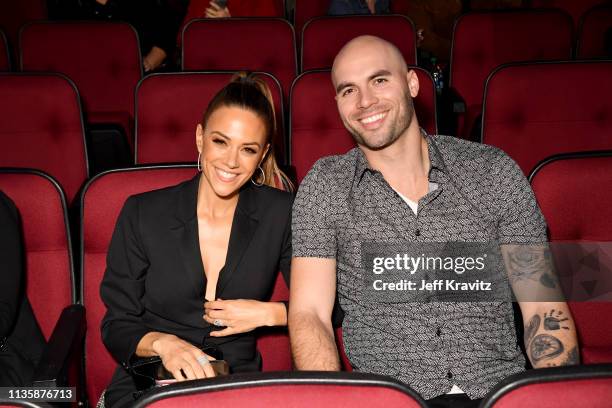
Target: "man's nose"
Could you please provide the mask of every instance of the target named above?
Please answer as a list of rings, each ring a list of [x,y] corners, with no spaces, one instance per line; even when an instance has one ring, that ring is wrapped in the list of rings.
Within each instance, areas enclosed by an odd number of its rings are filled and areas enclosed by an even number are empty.
[[[364,109],[366,109],[378,102],[378,98],[375,95],[371,90],[366,88],[360,93],[358,103],[358,107]]]

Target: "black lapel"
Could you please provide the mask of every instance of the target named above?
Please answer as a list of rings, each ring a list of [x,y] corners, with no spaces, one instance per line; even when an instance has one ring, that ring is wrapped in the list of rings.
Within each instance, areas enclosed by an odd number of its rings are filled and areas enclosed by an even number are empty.
[[[181,186],[178,195],[177,209],[175,214],[177,223],[171,229],[171,233],[174,235],[179,252],[179,256],[182,261],[184,268],[178,268],[183,269],[192,285],[195,295],[200,298],[204,299],[204,289],[206,284],[206,280],[200,252],[197,215],[197,199],[200,176],[199,174]]]
[[[233,275],[249,245],[254,235],[258,225],[258,221],[255,215],[257,204],[256,198],[257,192],[257,187],[251,186],[248,181],[240,192],[239,198],[232,225],[225,266],[221,270],[216,290],[216,294],[217,298],[223,298],[222,293],[224,289],[231,280]]]

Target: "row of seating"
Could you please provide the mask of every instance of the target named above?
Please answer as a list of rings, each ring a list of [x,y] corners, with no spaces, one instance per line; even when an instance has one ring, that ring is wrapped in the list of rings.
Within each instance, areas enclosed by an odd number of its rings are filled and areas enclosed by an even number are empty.
[[[612,93],[612,61],[591,62],[558,62],[509,64],[495,71],[487,82],[481,141],[499,147],[515,159],[526,175],[545,157],[565,152],[612,149],[612,102],[608,96]],[[54,74],[0,74],[0,166],[27,167],[43,170],[56,178],[64,189],[70,204],[89,176],[82,115],[76,88],[67,78]],[[194,129],[210,99],[232,75],[228,72],[194,73],[159,74],[148,76],[137,87],[135,108],[136,127],[135,164],[145,164],[187,162],[195,162]],[[345,129],[338,115],[328,70],[302,73],[293,83],[290,98],[289,126],[284,126],[280,87],[271,75],[264,74],[271,86],[277,105],[280,128],[288,129],[289,138],[275,147],[282,153],[286,146],[291,154],[287,159],[295,169],[298,183],[318,158],[330,154],[342,154],[354,146],[353,138]],[[420,124],[430,133],[437,133],[435,95],[432,79],[426,71],[415,67],[422,88],[414,103]]]
[[[0,169],[0,187],[16,204],[22,217],[28,283],[27,292],[44,334],[54,348],[55,359],[63,362],[71,360],[65,354],[71,349],[78,359],[84,358],[85,380],[89,401],[96,401],[111,377],[116,364],[103,345],[99,328],[105,309],[99,296],[99,286],[105,270],[107,250],[118,214],[127,196],[179,183],[191,177],[197,172],[193,165],[158,166],[113,170],[100,174],[87,183],[80,196],[80,221],[79,288],[75,287],[75,264],[70,239],[66,200],[61,188],[50,176],[38,171],[18,169]],[[612,241],[612,208],[609,204],[612,190],[612,152],[569,154],[551,157],[530,176],[536,197],[548,223],[551,241],[582,243]],[[578,332],[583,364],[612,363],[612,305],[609,293],[603,293],[602,302],[569,302]],[[286,371],[292,368],[288,337],[285,329],[260,330],[257,347],[262,351],[264,371]],[[288,300],[288,287],[279,275],[271,300]],[[350,365],[343,352],[341,331],[336,331],[337,339],[345,369],[350,370]],[[74,346],[80,344],[75,338],[82,335],[85,330],[85,346],[83,354]],[[71,324],[63,322],[52,332],[63,310]],[[37,379],[42,382],[47,371],[42,370]]]

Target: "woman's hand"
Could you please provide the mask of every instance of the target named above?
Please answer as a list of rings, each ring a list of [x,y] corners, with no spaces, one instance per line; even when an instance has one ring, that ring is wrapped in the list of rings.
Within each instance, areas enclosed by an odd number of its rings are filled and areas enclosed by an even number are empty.
[[[189,343],[171,334],[162,334],[152,343],[152,347],[156,354],[161,357],[162,363],[167,370],[172,373],[175,379],[180,381],[214,377],[215,373],[209,361],[216,359],[205,354],[201,350]]]
[[[207,322],[216,326],[225,326],[225,329],[211,332],[211,337],[220,337],[239,333],[243,333],[251,331],[258,327],[265,326],[269,326],[282,325],[286,324],[286,310],[284,304],[271,302],[262,302],[254,300],[220,300],[206,302],[204,305],[205,311],[204,318]]]
[[[167,56],[166,52],[162,49],[156,46],[153,46],[150,51],[143,59],[143,67],[145,72],[149,72],[153,71],[159,67],[163,62]]]
[[[213,0],[214,1],[210,1],[209,6],[205,11],[205,17],[210,18],[224,18],[231,17],[229,10],[227,7],[222,8]]]

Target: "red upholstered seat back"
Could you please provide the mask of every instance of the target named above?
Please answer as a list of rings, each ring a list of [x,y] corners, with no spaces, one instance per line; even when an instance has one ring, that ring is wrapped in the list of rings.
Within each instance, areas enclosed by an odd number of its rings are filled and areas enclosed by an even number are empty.
[[[99,296],[99,287],[106,268],[106,255],[118,215],[126,199],[132,195],[177,184],[194,176],[196,171],[193,166],[184,166],[180,167],[163,167],[120,170],[108,172],[94,178],[85,188],[82,200],[82,246],[83,250],[81,272],[82,298],[87,311],[87,327],[85,351],[85,366],[88,400],[95,403],[109,382],[117,364],[107,351],[101,340],[100,324],[106,310]]]
[[[136,155],[136,163],[141,164],[177,162],[196,162],[197,152],[195,144],[195,132],[197,124],[201,122],[203,114],[213,96],[228,83],[233,74],[228,72],[207,73],[174,73],[149,75],[141,81],[137,89]],[[275,148],[276,157],[281,161],[285,155],[282,92],[278,81],[269,74],[261,73],[272,91],[277,119],[278,133]]]
[[[69,242],[66,204],[64,195],[56,181],[43,173],[29,170],[0,169],[0,188],[15,204],[20,214],[24,247],[27,295],[43,333],[48,340],[63,309],[74,302],[72,250]]]
[[[66,193],[69,204],[87,177],[86,157],[81,109],[77,91],[72,82],[59,75],[0,74],[0,166],[9,167],[23,167],[39,169],[56,178]]]
[[[134,90],[142,74],[140,50],[136,31],[127,23],[95,22],[38,22],[26,26],[21,33],[21,68],[25,71],[36,71],[59,72],[65,74],[75,82],[83,99],[84,109],[87,114],[87,121],[92,123],[113,122],[128,124],[133,121],[134,99]],[[131,126],[126,131],[131,133]]]
[[[538,8],[555,8],[560,9],[569,14],[572,18],[576,28],[580,19],[586,11],[595,6],[600,4],[611,3],[610,0],[531,0],[531,7]]]
[[[574,408],[578,407],[605,408],[610,406],[610,397],[612,393],[612,365],[604,364],[596,366],[574,366],[531,370],[512,376],[496,386],[482,402],[480,408]]]
[[[202,380],[185,383],[181,389],[165,387],[159,388],[137,402],[136,408],[151,407],[159,408],[170,407],[193,407],[212,406],[220,408],[239,407],[266,408],[305,408],[314,406],[324,408],[345,408],[365,405],[372,408],[387,408],[391,407],[412,408],[425,407],[425,402],[408,386],[385,376],[359,373],[317,372],[292,372],[283,373],[245,374],[209,380]]]
[[[292,80],[296,74],[297,66],[293,27],[285,20],[276,18],[233,18],[231,19],[207,19],[193,20],[185,28],[183,35],[183,70],[224,70],[237,71],[242,70],[267,72],[275,76],[281,84],[286,98]]]
[[[532,186],[549,228],[550,240],[554,242],[596,243],[605,245],[597,251],[600,255],[598,259],[601,273],[612,272],[612,190],[612,154],[600,157],[567,158],[552,161],[539,168],[532,178]],[[612,362],[612,302],[571,302],[570,306],[578,331],[583,363]],[[606,287],[611,288],[612,277],[608,277],[607,281],[599,278],[599,289],[605,292]]]
[[[612,58],[612,57],[606,49],[605,38],[606,35],[611,36],[610,31],[612,28],[612,5],[608,5],[594,8],[585,13],[579,26],[577,54],[578,58]]]
[[[500,148],[510,155],[527,175],[539,161],[554,154],[590,150],[612,149],[612,100],[609,96],[612,92],[612,62],[516,64],[501,68],[492,75],[487,84],[483,120],[483,142]]]
[[[456,22],[454,31],[451,58],[450,85],[465,103],[465,113],[461,115],[458,125],[458,136],[466,138],[471,134],[474,123],[481,111],[485,81],[494,68],[501,64],[519,61],[566,59],[572,58],[573,29],[571,20],[568,15],[558,10],[542,11],[475,12],[463,15]]]
[[[353,138],[344,127],[339,115],[335,99],[335,93],[331,80],[329,71],[320,71],[306,72],[300,75],[293,84],[291,96],[291,132],[290,136],[291,150],[291,163],[296,169],[298,183],[302,180],[315,162],[320,158],[328,155],[343,154],[355,146]],[[420,88],[418,96],[414,100],[416,115],[420,124],[428,133],[437,134],[435,100],[435,90],[430,74],[420,68],[412,67],[419,78]]]
[[[7,40],[4,32],[0,31],[0,71],[10,71],[10,67],[11,67]]]
[[[294,15],[294,24],[297,40],[298,47],[301,45],[302,31],[306,23],[312,18],[327,15],[330,2],[329,0],[298,0],[295,2]]]
[[[304,27],[303,32],[301,53],[302,57],[302,71],[331,68],[335,57],[342,47],[350,40],[361,35],[374,35],[382,38],[397,46],[406,60],[407,64],[412,65],[416,64],[416,50],[414,24],[406,17],[399,15],[372,15],[370,16],[348,16],[318,17],[308,22]]]
[[[17,61],[19,42],[19,30],[27,22],[39,20],[45,20],[48,18],[46,0],[6,0],[0,2],[0,27],[6,34],[10,48],[11,55],[14,61]]]

